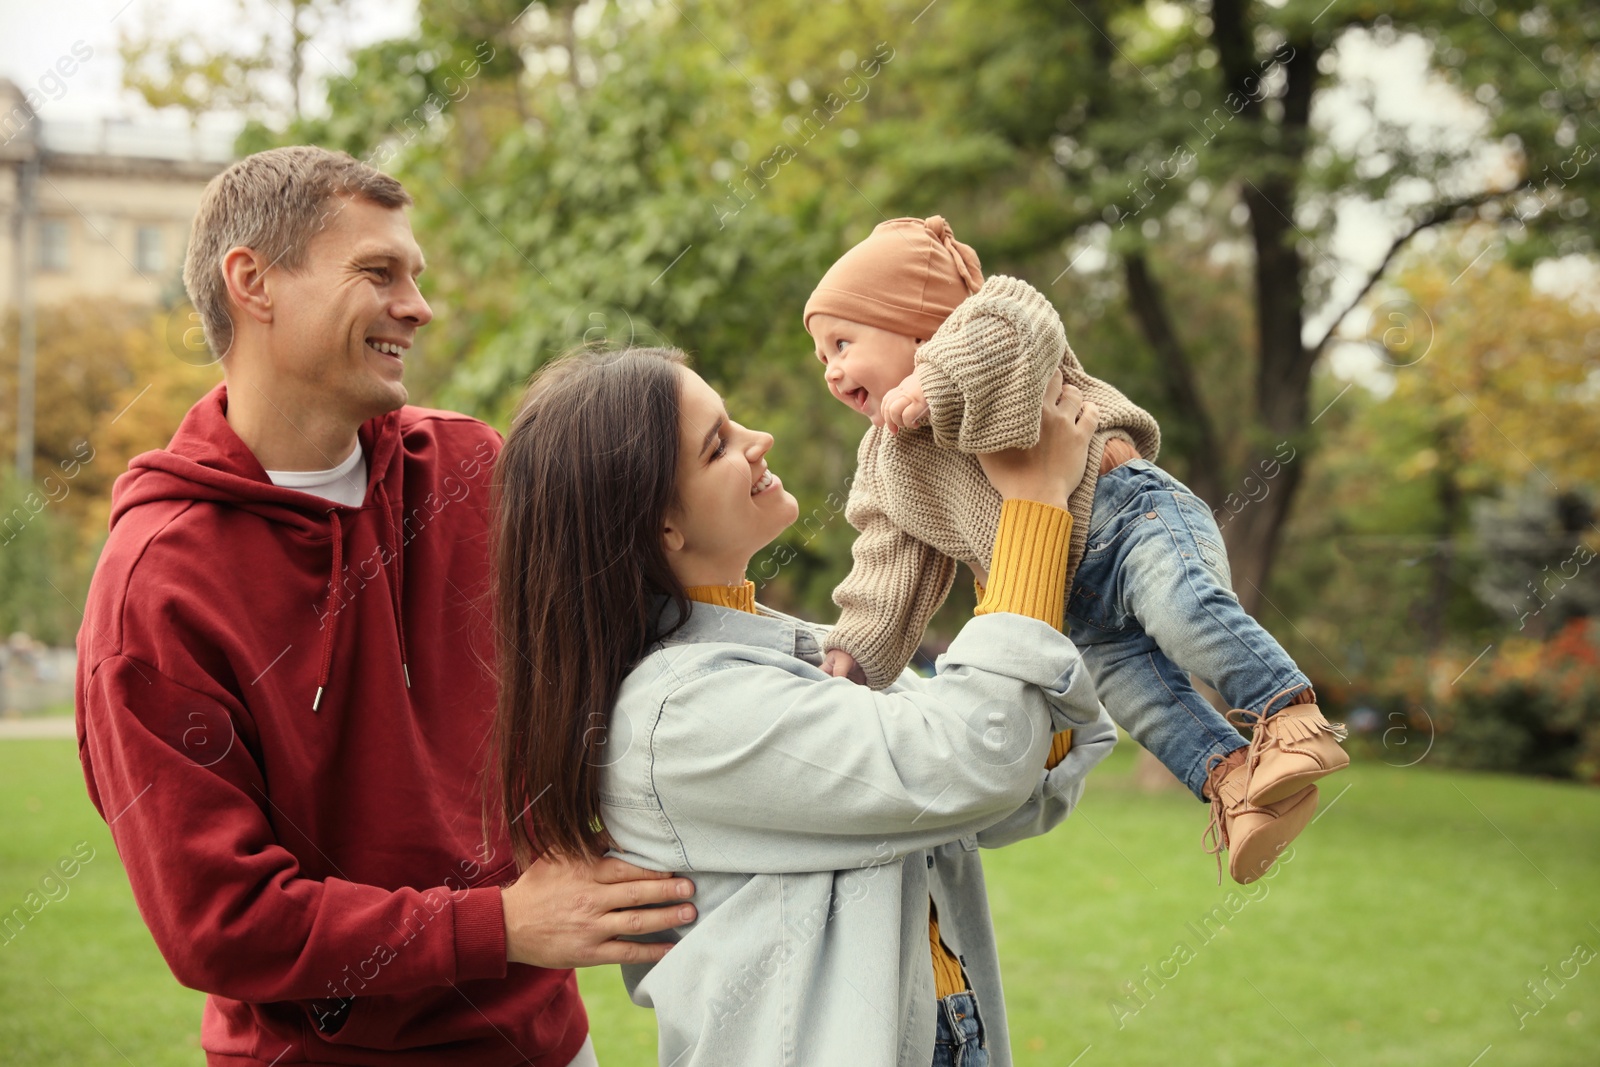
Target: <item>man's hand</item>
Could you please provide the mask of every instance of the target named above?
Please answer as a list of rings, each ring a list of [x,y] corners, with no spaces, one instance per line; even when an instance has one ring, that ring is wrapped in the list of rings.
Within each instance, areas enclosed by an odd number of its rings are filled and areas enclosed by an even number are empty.
[[[867,681],[863,670],[852,656],[841,649],[833,649],[828,652],[822,665],[822,670],[831,676],[847,678],[857,684],[865,686]]]
[[[593,863],[546,856],[533,864],[510,886],[502,890],[508,961],[555,969],[622,963],[656,962],[664,956],[671,945],[617,940],[619,936],[653,933],[679,926],[696,918],[696,908],[683,902],[695,892],[693,882],[664,872],[649,871],[611,857]]]
[[[929,413],[930,408],[920,381],[920,366],[915,371],[888,392],[880,406],[880,412],[891,434],[896,434],[903,429],[914,429]]]

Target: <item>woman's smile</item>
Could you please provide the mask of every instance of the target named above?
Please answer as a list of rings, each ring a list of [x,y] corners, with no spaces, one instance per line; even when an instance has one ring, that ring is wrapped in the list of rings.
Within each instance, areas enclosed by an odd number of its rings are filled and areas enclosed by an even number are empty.
[[[668,540],[673,568],[685,585],[720,584],[743,581],[750,557],[781,535],[798,517],[799,505],[765,461],[774,443],[771,435],[742,426],[729,417],[721,397],[694,372],[680,367],[681,394],[680,439],[676,503],[669,509]],[[748,512],[739,507],[741,496],[756,506]]]

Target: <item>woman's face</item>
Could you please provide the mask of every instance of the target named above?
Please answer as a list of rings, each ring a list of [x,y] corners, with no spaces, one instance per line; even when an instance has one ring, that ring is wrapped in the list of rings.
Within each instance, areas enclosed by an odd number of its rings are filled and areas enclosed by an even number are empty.
[[[669,511],[663,539],[673,571],[685,586],[743,582],[749,559],[797,519],[798,503],[766,465],[765,457],[774,442],[770,434],[747,429],[728,418],[722,398],[695,373],[681,367],[680,450],[677,468],[677,502]]]

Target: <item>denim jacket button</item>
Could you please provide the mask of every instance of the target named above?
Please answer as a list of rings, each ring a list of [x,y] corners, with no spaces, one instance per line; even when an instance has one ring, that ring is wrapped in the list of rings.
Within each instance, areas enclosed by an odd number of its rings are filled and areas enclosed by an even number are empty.
[[[1152,510],[1145,513],[1145,517],[1149,519],[1153,519],[1157,517],[1157,512]]]

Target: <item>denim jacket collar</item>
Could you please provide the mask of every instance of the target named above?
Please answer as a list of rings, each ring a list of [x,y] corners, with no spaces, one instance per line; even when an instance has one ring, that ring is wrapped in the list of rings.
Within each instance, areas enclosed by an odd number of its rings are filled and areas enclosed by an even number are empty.
[[[757,614],[700,602],[691,602],[689,616],[680,627],[657,643],[661,645],[682,645],[713,642],[735,644],[769,649],[818,666],[822,660],[821,638],[823,629],[757,604]],[[670,630],[678,618],[676,606],[666,597],[658,597],[662,630]]]

